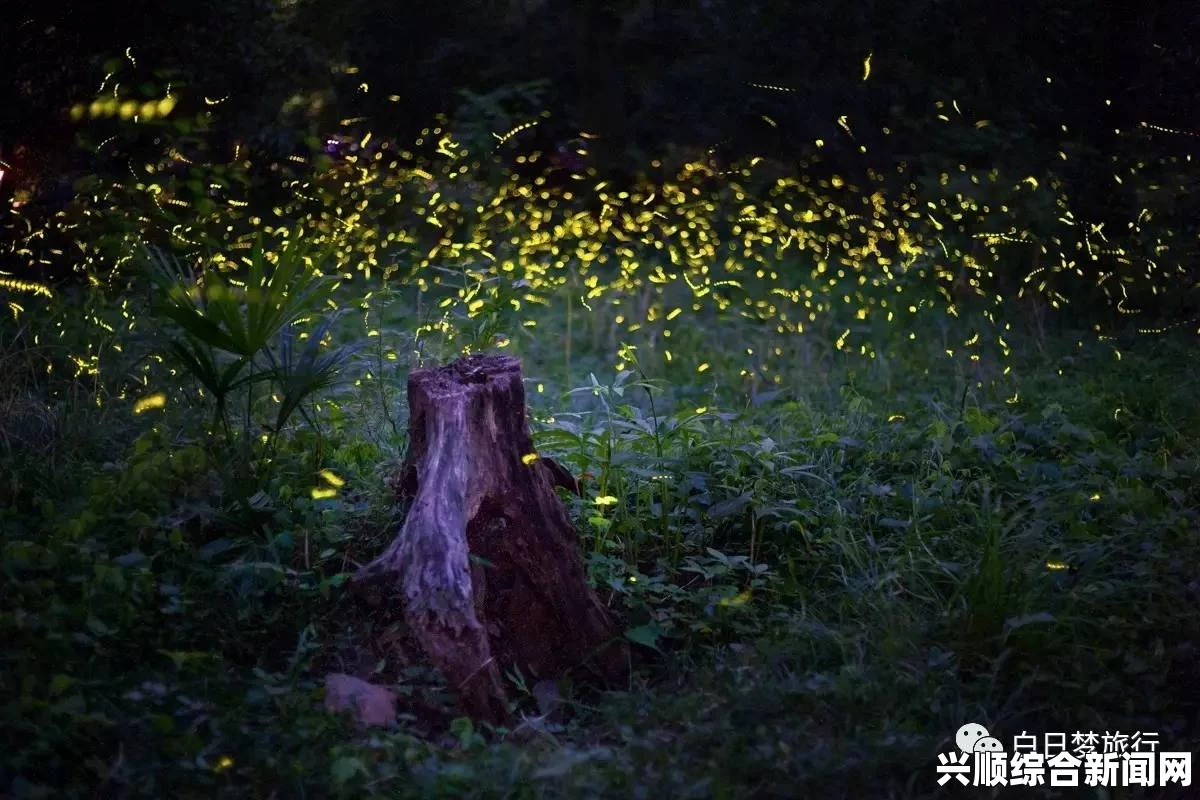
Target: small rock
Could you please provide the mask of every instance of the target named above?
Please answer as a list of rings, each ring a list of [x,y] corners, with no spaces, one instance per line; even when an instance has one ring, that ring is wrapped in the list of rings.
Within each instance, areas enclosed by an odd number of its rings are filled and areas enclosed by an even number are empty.
[[[394,692],[383,687],[371,684],[361,679],[341,673],[329,673],[325,680],[326,691],[325,706],[329,712],[351,711],[359,727],[388,726],[394,721],[396,713],[396,696]]]

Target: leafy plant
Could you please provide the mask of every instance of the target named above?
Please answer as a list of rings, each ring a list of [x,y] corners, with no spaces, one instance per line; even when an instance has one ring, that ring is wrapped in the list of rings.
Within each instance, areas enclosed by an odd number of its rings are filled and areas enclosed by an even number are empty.
[[[279,405],[266,428],[271,443],[281,434],[290,417],[317,393],[335,386],[342,368],[359,347],[355,345],[331,347],[328,342],[337,314],[325,314],[310,332],[298,333],[297,326],[330,298],[333,283],[322,275],[316,259],[294,238],[275,250],[261,238],[242,261],[244,274],[229,274],[211,263],[197,272],[186,269],[179,260],[155,248],[149,251],[148,263],[159,293],[157,311],[175,326],[179,334],[171,339],[170,348],[187,371],[212,397],[215,419],[231,439],[234,433],[230,421],[232,395],[241,389],[246,395],[241,436],[249,453],[256,386],[264,385]],[[300,348],[295,344],[302,336],[306,340]]]

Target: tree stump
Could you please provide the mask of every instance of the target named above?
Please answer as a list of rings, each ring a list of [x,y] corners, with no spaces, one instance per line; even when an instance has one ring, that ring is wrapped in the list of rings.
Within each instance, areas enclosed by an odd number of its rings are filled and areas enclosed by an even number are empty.
[[[397,536],[385,552],[358,572],[354,582],[382,582],[399,590],[406,623],[427,658],[443,672],[468,714],[495,723],[508,715],[501,670],[515,665],[533,683],[582,665],[611,682],[625,671],[628,653],[615,621],[588,584],[576,535],[566,510],[554,491],[555,484],[578,490],[565,469],[535,455],[528,423],[520,362],[511,356],[468,356],[442,368],[413,370],[408,381],[410,447],[401,482],[413,502]]]

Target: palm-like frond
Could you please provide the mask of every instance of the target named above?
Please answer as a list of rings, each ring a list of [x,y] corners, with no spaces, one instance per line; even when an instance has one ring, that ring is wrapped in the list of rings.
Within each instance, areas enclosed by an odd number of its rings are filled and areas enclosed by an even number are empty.
[[[289,325],[280,331],[277,352],[266,351],[271,359],[271,376],[279,385],[281,402],[277,413],[274,430],[279,431],[304,400],[318,392],[335,386],[341,369],[362,345],[356,344],[323,349],[322,342],[340,313],[326,317],[308,337],[302,348],[296,351],[294,326]]]
[[[335,384],[338,372],[358,347],[323,348],[322,344],[336,316],[325,317],[298,351],[295,346],[295,322],[314,308],[331,287],[314,262],[296,243],[286,243],[277,251],[269,250],[260,240],[245,259],[244,280],[226,279],[216,268],[197,273],[160,250],[150,250],[147,261],[152,277],[160,292],[157,303],[162,315],[174,323],[182,335],[172,340],[169,348],[188,372],[215,398],[218,415],[224,414],[228,397],[236,388],[261,381],[277,383],[281,399],[273,430],[278,432],[306,398]]]

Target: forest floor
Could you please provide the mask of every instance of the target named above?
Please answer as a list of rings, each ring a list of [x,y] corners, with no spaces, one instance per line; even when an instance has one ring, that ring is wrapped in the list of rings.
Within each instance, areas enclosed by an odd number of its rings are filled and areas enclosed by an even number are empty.
[[[698,327],[680,332],[672,347],[712,353],[704,373],[659,368],[648,391],[633,351],[617,374],[577,330],[573,357],[553,330],[512,342],[524,361],[537,446],[585,478],[583,497],[569,499],[591,578],[602,598],[621,611],[635,657],[629,685],[604,691],[560,681],[565,715],[540,722],[532,687],[510,674],[515,722],[504,729],[479,726],[454,714],[451,693],[420,664],[377,666],[402,698],[396,726],[362,732],[322,707],[324,670],[361,637],[343,582],[393,536],[399,516],[385,483],[405,448],[402,361],[382,384],[361,383],[330,400],[320,424],[275,456],[266,489],[238,502],[224,454],[172,407],[136,415],[117,402],[99,409],[85,394],[48,406],[10,396],[0,410],[0,642],[0,792],[8,796],[485,797],[921,797],[938,795],[936,763],[963,723],[980,722],[1005,744],[1022,732],[1156,733],[1165,750],[1197,750],[1200,526],[1200,361],[1193,343],[1165,335],[1099,344],[1069,335],[1013,336],[1009,374],[963,368],[929,338],[866,360],[799,342],[780,354],[778,376],[749,389],[741,358],[757,334],[738,329],[714,338]]]

